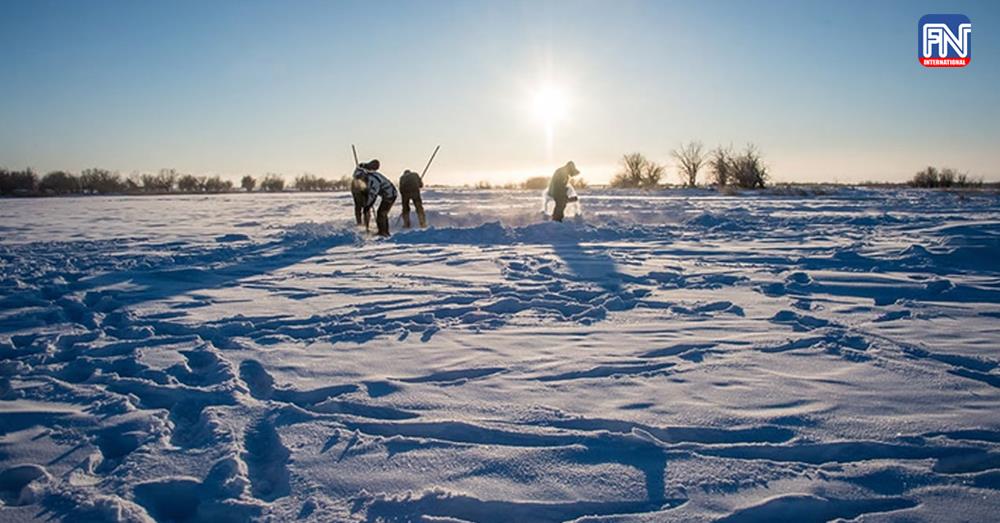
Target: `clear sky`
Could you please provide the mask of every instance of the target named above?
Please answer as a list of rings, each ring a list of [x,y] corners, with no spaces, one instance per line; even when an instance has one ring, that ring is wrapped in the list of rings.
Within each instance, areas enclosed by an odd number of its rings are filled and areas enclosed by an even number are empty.
[[[443,146],[429,177],[431,183],[500,182],[547,173],[573,158],[589,181],[606,182],[621,154],[636,151],[669,164],[669,151],[683,140],[698,139],[708,145],[757,143],[778,181],[904,180],[926,164],[953,166],[989,180],[1000,180],[1000,2],[612,1],[277,1],[89,1],[0,0],[0,166],[76,170],[96,166],[127,172],[172,167],[188,172],[232,176],[272,172],[340,177],[352,169],[350,145],[356,143],[363,158],[378,156],[387,175],[420,168],[435,145]],[[925,69],[917,62],[917,22],[923,14],[940,12],[967,14],[973,22],[972,64],[965,69]],[[670,181],[678,181],[671,163]]]

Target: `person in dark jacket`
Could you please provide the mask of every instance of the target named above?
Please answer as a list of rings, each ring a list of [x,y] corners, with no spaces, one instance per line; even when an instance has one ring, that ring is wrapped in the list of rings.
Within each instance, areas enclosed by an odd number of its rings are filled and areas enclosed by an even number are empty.
[[[407,229],[411,227],[410,209],[410,204],[412,201],[421,228],[426,228],[426,218],[421,197],[420,190],[423,186],[422,179],[418,173],[409,170],[405,170],[399,181],[399,188],[402,200],[402,213],[403,227]]]
[[[378,159],[374,159],[369,162],[362,163],[357,166],[352,176],[351,189],[357,226],[364,225],[367,232],[370,224],[370,209],[364,208],[368,198],[367,173],[372,170],[377,171],[380,167],[380,163]]]
[[[364,208],[366,214],[370,213],[372,208],[377,200],[381,199],[376,213],[377,235],[386,237],[390,236],[389,229],[389,220],[388,216],[392,206],[398,195],[396,187],[383,175],[376,170],[372,169],[366,171],[367,197]]]
[[[563,221],[566,206],[569,201],[568,188],[570,178],[580,174],[573,161],[569,161],[563,166],[557,169],[550,180],[548,190],[548,194],[555,202],[555,206],[552,216],[553,221]]]

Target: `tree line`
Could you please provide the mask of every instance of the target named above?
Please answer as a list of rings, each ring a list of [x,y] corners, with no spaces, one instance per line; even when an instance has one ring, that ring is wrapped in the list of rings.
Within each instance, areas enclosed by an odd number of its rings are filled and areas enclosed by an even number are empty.
[[[80,194],[170,194],[225,193],[239,190],[246,191],[280,192],[286,190],[286,183],[281,175],[269,173],[260,180],[248,175],[241,179],[239,189],[230,181],[218,176],[198,176],[180,173],[173,169],[163,169],[156,173],[137,173],[124,177],[119,173],[97,168],[87,169],[77,174],[64,171],[52,171],[40,177],[31,168],[22,170],[0,169],[0,196],[50,196]],[[336,191],[350,189],[350,177],[329,180],[306,173],[295,178],[288,188],[299,191]]]
[[[717,147],[712,150],[706,150],[702,142],[692,141],[670,152],[676,162],[677,173],[685,187],[698,187],[699,175],[703,172],[707,172],[709,185],[750,189],[764,188],[770,176],[759,149],[751,143],[741,151],[736,151],[731,147]],[[624,155],[621,161],[621,170],[611,179],[610,186],[616,188],[658,188],[667,172],[666,166],[650,160],[639,152]]]
[[[981,187],[985,184],[982,179],[973,179],[966,173],[959,173],[953,168],[943,168],[939,169],[933,166],[929,166],[924,169],[916,173],[910,183],[911,186],[922,188],[952,188]]]
[[[749,144],[741,151],[736,151],[731,147],[720,147],[707,151],[701,142],[692,141],[671,151],[671,156],[676,162],[677,173],[684,187],[697,187],[700,173],[704,172],[708,175],[707,184],[723,188],[755,189],[764,188],[769,181],[770,175],[767,167],[763,162],[761,152],[754,144]],[[616,188],[658,188],[666,172],[666,167],[648,159],[640,153],[625,154],[621,161],[621,169],[610,182],[610,186]],[[914,174],[908,185],[915,188],[957,188],[984,187],[982,178],[973,178],[952,168],[938,168],[930,166]]]
[[[163,169],[156,173],[137,173],[124,177],[119,173],[97,168],[83,170],[79,175],[64,171],[52,171],[40,177],[31,168],[22,170],[0,169],[0,196],[39,196],[85,194],[171,194],[224,193],[238,191],[282,192],[288,190],[305,192],[350,190],[351,176],[330,180],[307,173],[296,177],[287,186],[283,176],[269,172],[259,180],[251,175],[243,176],[238,189],[233,183],[218,176],[198,176],[180,173],[173,169]],[[701,142],[693,141],[671,151],[682,185],[696,188],[701,180],[713,186],[746,189],[765,188],[770,176],[759,149],[752,144],[737,152],[731,147],[718,147],[707,152]],[[615,174],[609,185],[614,188],[639,188],[650,189],[660,187],[667,172],[667,168],[637,152],[623,155],[619,172]],[[918,188],[951,188],[982,187],[985,182],[950,168],[927,167],[914,175],[908,185]],[[467,189],[544,190],[548,185],[550,176],[534,176],[523,181],[498,184],[482,180]],[[590,185],[581,177],[575,177],[572,183],[579,190]]]

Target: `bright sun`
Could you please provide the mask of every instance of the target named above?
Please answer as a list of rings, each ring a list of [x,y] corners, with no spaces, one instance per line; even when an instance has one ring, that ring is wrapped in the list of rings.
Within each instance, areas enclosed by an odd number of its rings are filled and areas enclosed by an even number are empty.
[[[551,160],[553,155],[555,130],[557,124],[567,119],[570,106],[569,99],[564,91],[552,84],[545,84],[535,92],[533,100],[533,111],[535,116],[541,123],[545,129],[547,158]]]
[[[535,94],[533,107],[536,115],[546,127],[554,126],[554,124],[566,118],[568,111],[568,101],[564,92],[555,86],[547,85],[540,88]]]

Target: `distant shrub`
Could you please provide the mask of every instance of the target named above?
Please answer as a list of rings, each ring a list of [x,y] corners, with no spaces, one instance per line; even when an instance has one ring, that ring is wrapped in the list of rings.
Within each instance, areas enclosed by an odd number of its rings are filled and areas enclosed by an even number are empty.
[[[916,173],[910,183],[913,187],[924,188],[941,188],[964,187],[979,187],[983,185],[982,179],[972,179],[965,173],[957,173],[956,169],[946,168],[938,169],[929,165],[927,168]]]
[[[81,190],[86,193],[107,194],[121,193],[126,191],[126,185],[122,180],[121,176],[116,172],[112,172],[104,169],[93,168],[84,170],[80,176],[80,180]]]
[[[651,161],[647,164],[643,174],[641,184],[640,186],[646,188],[654,188],[658,186],[666,170],[664,166]]]
[[[967,173],[960,173],[956,175],[954,187],[982,187],[984,184],[982,178],[974,179],[970,177]]]
[[[482,180],[483,181],[479,181],[475,184],[474,188],[480,190],[490,190],[494,188],[492,184],[488,181]]]
[[[581,176],[577,176],[572,178],[571,183],[574,188],[578,190],[584,190],[590,187],[589,183]]]
[[[332,190],[339,191],[345,191],[350,190],[351,185],[353,180],[353,176],[344,176],[336,180],[330,181]]]
[[[260,184],[261,190],[268,192],[280,192],[284,190],[285,183],[283,179],[280,175],[269,173],[265,177]]]
[[[731,148],[723,148],[721,146],[712,151],[708,164],[711,170],[712,179],[712,183],[721,187],[726,187],[732,182],[733,174],[733,154]]]
[[[351,180],[350,176],[337,180],[331,181],[306,173],[295,179],[294,184],[295,189],[299,191],[328,191],[349,188]]]
[[[749,144],[742,153],[733,153],[731,148],[718,148],[713,151],[708,163],[712,171],[712,180],[717,186],[724,187],[730,185],[745,189],[755,189],[764,188],[769,178],[769,173],[756,146]]]
[[[296,177],[292,185],[297,191],[312,191],[317,190],[317,187],[319,179],[313,175],[307,174],[303,174],[303,175]]]
[[[917,172],[914,176],[910,184],[915,187],[928,188],[939,187],[939,174],[937,168],[929,166],[925,169]]]
[[[31,168],[20,171],[12,171],[4,169],[0,169],[0,195],[28,195],[35,192],[38,184],[37,176]]]
[[[208,178],[203,178],[202,181],[203,187],[205,192],[214,193],[230,192],[233,188],[233,183],[228,180],[223,180],[219,175],[215,175]]]
[[[45,175],[39,183],[38,188],[39,192],[45,194],[63,195],[79,193],[81,190],[79,178],[69,173],[62,171],[53,171]]]
[[[640,153],[631,153],[623,156],[622,161],[622,171],[616,174],[611,181],[610,186],[616,188],[654,188],[659,185],[665,170],[663,166],[647,159]]]
[[[811,197],[822,196],[830,194],[833,190],[830,186],[817,184],[797,184],[783,183],[781,184],[772,184],[767,190],[767,194],[771,195],[780,196]]]
[[[253,191],[257,183],[256,179],[249,175],[245,175],[241,180],[241,188],[246,191],[249,192]]]
[[[735,156],[733,160],[733,180],[738,187],[749,189],[764,188],[769,177],[766,166],[764,166],[759,150],[754,145],[750,144],[746,148],[743,153]]]
[[[547,188],[549,183],[549,177],[545,176],[534,176],[536,177],[531,177],[521,182],[520,187],[526,190],[543,190]]]
[[[689,187],[695,187],[697,184],[697,176],[701,168],[706,162],[707,158],[705,157],[703,144],[697,141],[693,141],[674,150],[671,154],[678,164],[678,173],[681,177],[682,183]]]

